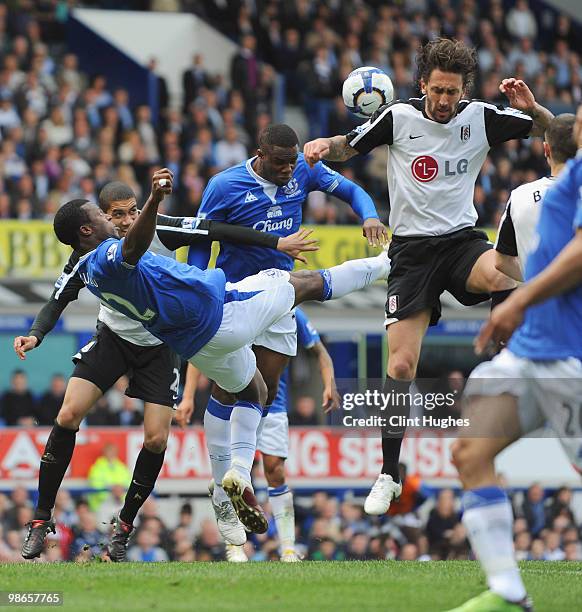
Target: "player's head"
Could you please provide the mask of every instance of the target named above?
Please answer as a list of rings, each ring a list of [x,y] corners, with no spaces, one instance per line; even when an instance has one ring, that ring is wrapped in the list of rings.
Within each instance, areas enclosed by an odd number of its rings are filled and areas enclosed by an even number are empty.
[[[553,118],[545,132],[544,141],[544,152],[548,162],[552,165],[561,165],[576,155],[577,147],[574,135],[574,129],[576,122],[576,115],[569,113],[564,113]]]
[[[294,130],[286,124],[274,124],[267,126],[260,131],[258,138],[259,147],[257,152],[259,163],[257,171],[261,177],[279,186],[286,185],[292,177],[293,172],[297,162],[298,152],[298,137]]]
[[[84,199],[75,199],[64,204],[56,213],[53,224],[55,233],[59,241],[83,252],[89,251],[108,238],[118,238],[118,232],[110,217],[103,212],[96,204]]]
[[[475,50],[468,47],[459,41],[441,38],[437,38],[423,46],[419,51],[416,58],[418,69],[419,84],[422,92],[426,97],[425,111],[430,118],[440,123],[448,123],[456,114],[461,97],[470,89],[475,76],[477,63]]]
[[[117,228],[120,237],[124,237],[131,226],[138,216],[137,200],[134,192],[128,185],[120,181],[114,181],[108,183],[104,186],[99,194],[99,206],[104,213],[111,216],[111,220]]]

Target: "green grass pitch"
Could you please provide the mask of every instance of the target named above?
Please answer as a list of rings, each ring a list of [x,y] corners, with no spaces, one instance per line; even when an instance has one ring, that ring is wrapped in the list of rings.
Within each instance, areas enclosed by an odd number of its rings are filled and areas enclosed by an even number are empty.
[[[63,591],[64,606],[52,609],[81,611],[100,610],[154,610],[162,612],[178,610],[213,611],[294,611],[329,610],[354,611],[383,610],[393,612],[435,612],[452,608],[485,589],[485,579],[477,563],[464,561],[436,562],[305,562],[298,564],[268,563],[229,564],[225,563],[128,563],[118,565],[109,563],[67,564],[0,564],[0,591]],[[521,566],[528,591],[533,598],[536,612],[568,612],[582,609],[582,563],[540,562],[524,562]],[[20,611],[33,608],[19,606]]]

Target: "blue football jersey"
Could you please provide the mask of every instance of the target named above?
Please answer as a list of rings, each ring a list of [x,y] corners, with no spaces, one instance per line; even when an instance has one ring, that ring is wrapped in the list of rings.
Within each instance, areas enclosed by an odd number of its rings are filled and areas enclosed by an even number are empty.
[[[343,176],[319,161],[312,169],[304,159],[303,154],[299,154],[292,178],[285,186],[280,187],[258,176],[252,168],[253,158],[221,172],[212,178],[205,189],[198,216],[213,220],[244,226],[276,234],[285,237],[299,230],[302,219],[302,207],[310,191],[324,191],[332,194],[344,180]],[[292,271],[294,261],[290,256],[278,251],[266,251],[264,247],[231,244],[223,242],[215,266],[224,270],[228,281],[235,282],[269,267]],[[189,263],[196,261],[194,257],[189,257]]]
[[[72,273],[78,272],[89,291],[111,307],[125,315],[143,324],[146,329],[168,345],[186,360],[192,357],[214,336],[222,321],[226,279],[221,269],[204,271],[149,251],[144,254],[136,265],[132,266],[123,261],[122,250],[123,240],[107,239],[94,250],[80,258]]]
[[[531,307],[527,309],[523,323],[510,340],[509,349],[517,355],[534,360],[548,360],[565,359],[571,357],[582,359],[582,284],[568,292]],[[542,202],[541,213],[537,228],[539,240],[538,246],[529,256],[526,264],[525,281],[531,279],[545,269],[573,237],[577,229],[582,228],[582,154],[569,161],[553,186],[548,189]]]
[[[310,348],[320,341],[320,337],[318,333],[312,325],[305,314],[300,308],[296,308],[295,313],[297,325],[297,329],[298,343],[306,349]],[[269,413],[288,412],[288,391],[287,387],[288,381],[288,368],[286,368],[283,373],[280,380],[277,396],[271,405]]]

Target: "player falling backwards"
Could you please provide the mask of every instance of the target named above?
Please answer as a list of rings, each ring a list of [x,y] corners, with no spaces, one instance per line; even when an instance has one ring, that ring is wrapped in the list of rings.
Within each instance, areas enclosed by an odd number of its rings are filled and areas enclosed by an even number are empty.
[[[440,296],[447,289],[464,305],[473,305],[492,298],[496,305],[516,283],[495,269],[495,252],[484,233],[473,229],[478,216],[473,204],[474,183],[490,148],[511,139],[542,135],[552,117],[550,112],[538,104],[526,84],[522,80],[504,79],[500,86],[514,108],[501,108],[483,101],[462,99],[471,88],[476,69],[476,52],[455,40],[435,39],[421,48],[417,57],[419,84],[424,97],[394,102],[379,109],[370,120],[346,135],[318,139],[305,144],[304,153],[307,163],[314,164],[322,159],[344,161],[382,145],[389,145],[388,177],[391,206],[389,224],[393,232],[389,253],[392,267],[388,281],[385,323],[389,348],[385,392],[401,399],[401,404],[390,407],[394,412],[409,415],[409,383],[415,378],[422,341],[428,327],[437,323],[441,313]],[[365,511],[370,514],[383,514],[401,491],[397,462],[405,429],[394,428],[382,432],[383,467],[365,503]]]
[[[67,386],[65,397],[41,460],[39,476],[39,496],[36,510],[22,549],[23,557],[30,559],[42,554],[46,534],[56,528],[51,518],[56,495],[73,453],[76,433],[82,420],[100,397],[125,373],[130,377],[126,394],[144,400],[144,444],[137,458],[131,483],[122,509],[116,518],[108,552],[112,561],[124,561],[127,543],[138,511],[151,492],[162,466],[169,433],[173,406],[177,397],[181,362],[179,356],[144,328],[142,324],[112,309],[101,302],[96,333],[92,340],[73,357],[75,368]],[[238,241],[243,244],[281,249],[292,256],[297,256],[305,242],[295,236],[284,238],[250,229],[190,217],[180,218],[157,215],[155,234],[149,248],[155,253],[172,256],[178,247],[216,239]],[[25,359],[25,353],[40,345],[45,335],[50,332],[69,303],[77,299],[80,290],[85,286],[78,271],[74,271],[80,256],[75,250],[69,259],[50,299],[37,316],[28,335],[15,338],[14,349],[21,359]],[[135,195],[130,187],[120,182],[107,183],[99,194],[99,205],[117,228],[120,237],[124,237],[139,214]]]
[[[204,218],[271,231],[284,237],[299,229],[302,217],[302,208],[309,193],[317,190],[332,194],[347,202],[361,219],[363,233],[370,245],[379,245],[387,240],[386,230],[379,220],[373,201],[363,189],[320,162],[310,167],[298,150],[298,137],[292,128],[284,124],[269,125],[259,133],[259,148],[256,156],[213,177],[205,190],[199,212]],[[267,407],[275,400],[281,374],[297,349],[296,324],[293,313],[289,313],[254,340],[253,347],[259,369],[268,387]],[[220,450],[229,444],[226,430],[217,414],[227,414],[235,399],[215,383],[205,417],[205,430],[215,484],[213,498],[215,510],[229,501],[221,486],[223,475],[228,468],[229,458]],[[294,261],[287,256],[266,258],[263,249],[251,248],[242,249],[230,244],[223,244],[215,266],[223,270],[228,281],[235,282],[270,267],[291,271]],[[204,246],[190,249],[189,262],[206,269],[211,249]],[[185,387],[190,389],[189,379],[197,375],[189,365]],[[292,495],[290,491],[284,502],[292,505]],[[272,502],[276,505],[284,500],[275,500],[275,491]]]
[[[582,148],[582,106],[578,111],[574,133],[561,144],[572,151],[577,144],[578,152],[576,159],[570,160],[543,197],[536,235],[537,245],[527,260],[525,272],[526,283],[493,311],[476,342],[477,351],[509,341],[507,347],[491,361],[480,364],[469,377],[466,390],[470,400],[463,416],[469,418],[471,425],[453,445],[453,458],[465,491],[463,497],[463,520],[472,548],[486,573],[489,589],[459,608],[455,612],[509,612],[532,609],[515,558],[513,542],[513,516],[511,504],[504,490],[499,487],[493,460],[501,451],[524,435],[548,423],[558,435],[572,465],[582,472],[582,307]],[[563,117],[557,117],[549,126],[549,133]]]
[[[258,433],[257,448],[262,454],[263,468],[268,487],[270,505],[279,541],[280,559],[284,562],[296,562],[300,560],[295,548],[295,522],[293,494],[286,482],[285,473],[285,463],[289,450],[288,402],[288,368],[286,368],[281,377],[277,394],[260,426]],[[297,325],[297,343],[317,358],[323,385],[322,406],[326,412],[338,407],[340,400],[337,391],[332,360],[318,334],[303,311],[297,307],[295,314]],[[219,530],[225,539],[227,560],[234,562],[246,562],[248,559],[242,547],[246,540],[246,534],[240,521],[229,521],[230,512],[223,505],[218,505],[212,500]],[[214,436],[225,441],[223,448],[213,447],[214,459],[229,462],[230,454],[230,430],[228,421],[231,411],[226,407],[216,410],[216,403],[211,401],[206,409],[220,420],[212,420],[212,425],[223,429]],[[187,378],[183,399],[176,412],[176,420],[183,427],[188,424],[194,408],[194,398],[196,390],[197,377],[192,375]],[[214,491],[214,480],[209,488],[212,499]]]
[[[228,283],[221,269],[205,271],[147,251],[155,231],[158,206],[166,193],[171,193],[173,174],[164,168],[154,175],[152,193],[139,216],[122,240],[118,239],[117,231],[109,216],[94,204],[85,200],[73,200],[61,207],[55,216],[54,229],[59,240],[76,248],[82,255],[75,267],[89,290],[114,309],[143,324],[147,330],[172,348],[236,398],[231,417],[231,466],[221,481],[240,520],[249,531],[264,532],[267,527],[266,519],[255,497],[250,480],[250,473],[256,449],[256,434],[268,392],[249,344],[257,337],[297,305],[306,300],[325,300],[338,298],[388,275],[390,264],[385,253],[375,257],[347,262],[326,270],[293,272],[270,269],[235,283]]]

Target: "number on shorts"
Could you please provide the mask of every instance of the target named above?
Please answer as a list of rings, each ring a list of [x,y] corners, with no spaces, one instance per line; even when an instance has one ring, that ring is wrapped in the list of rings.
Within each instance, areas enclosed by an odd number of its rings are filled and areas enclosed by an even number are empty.
[[[176,400],[178,396],[179,387],[180,379],[180,372],[178,368],[173,368],[174,380],[170,386],[170,389],[173,393],[173,399]]]

